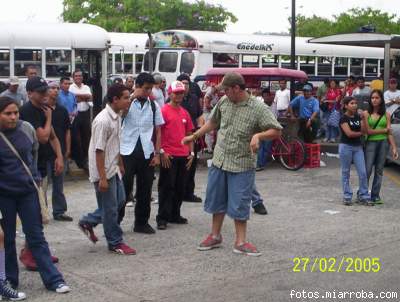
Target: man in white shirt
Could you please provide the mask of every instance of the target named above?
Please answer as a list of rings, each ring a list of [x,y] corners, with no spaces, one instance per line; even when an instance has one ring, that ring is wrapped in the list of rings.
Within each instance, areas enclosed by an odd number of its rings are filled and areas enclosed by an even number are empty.
[[[73,83],[68,90],[76,96],[78,114],[74,120],[72,127],[72,156],[79,168],[87,170],[87,165],[88,151],[91,133],[91,120],[90,107],[92,107],[92,94],[89,86],[83,84],[83,78],[82,71],[76,69],[73,73]]]
[[[400,90],[397,89],[397,83],[398,85],[397,79],[393,78],[392,77],[389,81],[389,88],[384,94],[384,98],[387,110],[391,115],[398,107],[400,107]]]
[[[155,102],[157,103],[160,108],[160,109],[164,106],[166,99],[163,89],[161,87],[163,84],[163,80],[165,84],[165,79],[162,75],[158,73],[154,73],[153,75],[155,82],[152,89],[152,97],[153,97]]]
[[[274,102],[276,105],[277,113],[277,117],[285,117],[287,114],[288,109],[290,102],[290,91],[291,90],[287,89],[287,85],[285,80],[280,80],[282,81],[279,81],[280,90],[277,90],[275,94]]]

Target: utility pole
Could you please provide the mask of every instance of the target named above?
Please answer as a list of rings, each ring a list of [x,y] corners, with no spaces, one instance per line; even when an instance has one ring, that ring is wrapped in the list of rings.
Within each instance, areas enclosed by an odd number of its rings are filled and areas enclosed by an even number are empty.
[[[291,65],[290,63],[291,69],[296,69],[296,52],[295,47],[296,27],[296,1],[292,0],[292,2],[291,9],[292,7],[291,14]],[[290,93],[291,99],[293,99],[295,95],[295,88],[294,82],[293,78],[290,82]]]
[[[149,57],[148,56],[149,64],[149,73],[152,74],[154,69],[153,54],[153,50],[154,46],[153,43],[153,39],[152,35],[150,31],[147,32],[149,39],[149,53],[148,51]]]

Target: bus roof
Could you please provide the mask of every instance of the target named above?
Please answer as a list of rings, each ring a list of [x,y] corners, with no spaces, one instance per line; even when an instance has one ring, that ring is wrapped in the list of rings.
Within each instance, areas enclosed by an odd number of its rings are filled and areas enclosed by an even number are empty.
[[[108,48],[109,40],[109,34],[102,28],[94,25],[75,23],[15,23],[5,22],[0,24],[1,31],[0,34],[0,48],[35,48],[40,49],[44,48],[77,49],[104,49]]]
[[[263,81],[284,80],[305,80],[308,78],[306,73],[302,71],[298,70],[294,70],[282,68],[211,68],[206,75],[206,80],[212,83],[217,84],[221,82],[224,75],[229,72],[235,72],[240,74],[244,77],[247,87],[260,87],[260,83]]]
[[[258,53],[288,55],[290,54],[290,36],[276,35],[240,34],[236,34],[220,32],[179,30],[168,30],[154,34],[154,39],[156,43],[156,47],[163,48],[190,48],[197,49],[202,52],[223,52],[228,53],[233,51],[243,53]],[[348,57],[361,58],[365,57],[372,58],[383,58],[383,50],[378,48],[345,46],[337,45],[338,46],[308,43],[309,37],[296,37],[296,55],[303,56],[309,56],[313,53],[315,56],[342,57]]]
[[[110,32],[109,35],[111,40],[111,44],[110,51],[113,52],[120,52],[123,47],[124,52],[145,52],[145,44],[148,38],[148,35],[144,33],[124,33]]]

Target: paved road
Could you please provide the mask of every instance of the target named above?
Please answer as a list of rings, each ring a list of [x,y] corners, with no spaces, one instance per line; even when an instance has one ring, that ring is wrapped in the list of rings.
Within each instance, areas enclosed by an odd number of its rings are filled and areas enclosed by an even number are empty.
[[[232,254],[232,247],[234,235],[232,222],[228,219],[223,229],[224,242],[222,248],[206,252],[198,252],[195,247],[209,230],[210,217],[203,212],[200,204],[183,203],[183,215],[189,219],[190,224],[183,226],[172,225],[165,231],[159,231],[154,235],[142,235],[131,232],[133,208],[129,208],[123,226],[125,240],[139,251],[136,256],[122,256],[111,254],[107,251],[101,227],[96,228],[102,240],[95,246],[91,245],[75,226],[81,214],[95,207],[93,187],[84,179],[67,182],[66,189],[71,213],[75,220],[71,223],[52,222],[46,229],[46,235],[54,253],[62,259],[59,266],[73,290],[69,295],[58,296],[43,289],[38,274],[21,270],[21,290],[25,290],[29,296],[29,301],[128,301],[132,302],[157,301],[168,302],[233,301],[290,301],[290,290],[322,291],[382,291],[396,291],[400,299],[399,220],[400,214],[399,188],[400,184],[400,167],[390,166],[384,180],[383,195],[385,205],[373,207],[354,206],[346,207],[342,205],[338,163],[337,158],[323,158],[328,167],[290,172],[275,164],[256,175],[258,188],[265,198],[269,213],[268,217],[252,215],[249,227],[249,238],[264,254],[257,258]],[[334,273],[308,272],[293,272],[293,257],[337,257],[338,261],[344,256],[353,257],[380,257],[381,272],[373,273]],[[198,172],[198,194],[204,196],[206,184],[206,167]],[[157,205],[152,205],[152,225],[154,221]],[[339,301],[354,301],[346,298]]]

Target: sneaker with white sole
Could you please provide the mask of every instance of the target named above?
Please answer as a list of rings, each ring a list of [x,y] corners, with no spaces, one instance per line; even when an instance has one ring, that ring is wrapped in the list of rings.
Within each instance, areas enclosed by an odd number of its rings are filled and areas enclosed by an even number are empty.
[[[64,283],[60,283],[60,285],[59,283],[55,289],[55,292],[61,294],[67,293],[71,291],[70,287]]]
[[[207,238],[201,242],[199,246],[196,248],[200,251],[202,251],[211,250],[211,249],[220,247],[222,242],[222,236],[220,235],[216,237],[212,234],[209,234]]]
[[[130,247],[124,243],[120,243],[115,246],[109,248],[110,251],[116,253],[116,254],[125,255],[134,255],[136,254],[136,250]]]
[[[248,242],[247,242],[240,245],[235,245],[233,251],[234,253],[238,254],[242,254],[250,256],[261,256],[262,254],[262,253],[258,251],[256,247],[252,244]]]
[[[6,281],[0,281],[0,300],[1,300],[20,301],[26,299],[26,297],[25,293],[21,292],[17,292],[19,291],[13,289]]]

